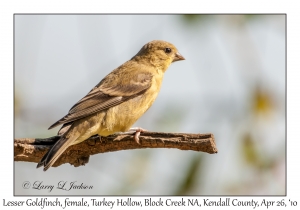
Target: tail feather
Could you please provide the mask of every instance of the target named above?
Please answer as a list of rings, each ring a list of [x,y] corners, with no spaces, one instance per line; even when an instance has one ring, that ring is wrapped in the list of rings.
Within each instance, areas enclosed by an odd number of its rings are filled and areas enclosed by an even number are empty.
[[[54,145],[43,157],[39,163],[37,164],[37,168],[44,166],[44,168],[43,170],[45,171],[55,163],[55,162],[66,149],[70,146],[74,139],[75,138],[67,138],[64,136],[62,136]]]
[[[51,147],[48,151],[43,157],[37,165],[37,168],[41,168],[39,167],[44,166],[45,161],[48,155],[51,150]]]

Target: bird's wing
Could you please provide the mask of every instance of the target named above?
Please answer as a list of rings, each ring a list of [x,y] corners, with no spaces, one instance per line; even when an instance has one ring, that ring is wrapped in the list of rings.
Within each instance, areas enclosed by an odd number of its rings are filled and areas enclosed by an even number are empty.
[[[109,77],[105,77],[108,79],[104,79],[95,87],[83,98],[74,105],[70,110],[68,114],[58,121],[49,127],[49,129],[53,128],[61,124],[69,123],[74,121],[88,116],[101,111],[106,110],[132,98],[136,97],[144,93],[151,85],[152,78],[152,74],[147,72],[141,72],[129,77],[125,74],[121,74],[116,77],[124,77],[124,80],[120,79],[120,78],[113,81],[118,81],[120,82],[113,82],[114,85],[111,84]]]

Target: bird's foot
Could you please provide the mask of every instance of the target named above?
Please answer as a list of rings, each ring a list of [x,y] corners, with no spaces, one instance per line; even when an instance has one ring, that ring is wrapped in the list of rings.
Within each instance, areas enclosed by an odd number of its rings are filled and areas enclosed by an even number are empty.
[[[135,132],[134,139],[138,145],[139,143],[140,145],[139,139],[140,133],[143,132],[148,131],[144,129],[139,127],[133,127],[135,128],[131,128],[126,132],[121,132],[121,134],[134,134]]]
[[[140,133],[143,132],[147,131],[147,130],[140,127],[133,127],[135,128],[130,128],[129,131],[135,131],[135,133],[134,138],[137,144],[140,144],[139,139]]]

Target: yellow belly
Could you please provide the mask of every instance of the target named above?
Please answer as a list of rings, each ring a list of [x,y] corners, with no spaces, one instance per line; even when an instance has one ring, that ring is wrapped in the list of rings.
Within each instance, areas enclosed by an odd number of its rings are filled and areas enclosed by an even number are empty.
[[[132,126],[150,107],[153,103],[157,95],[157,94],[151,96],[147,94],[145,94],[145,95],[134,98],[127,101],[117,106],[111,108],[107,110],[100,127],[99,126],[98,134],[102,136],[105,136],[110,135],[117,132],[124,132],[129,130]]]

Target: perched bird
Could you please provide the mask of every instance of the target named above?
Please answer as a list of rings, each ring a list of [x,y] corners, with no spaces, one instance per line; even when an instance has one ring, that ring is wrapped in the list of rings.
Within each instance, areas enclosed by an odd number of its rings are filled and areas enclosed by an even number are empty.
[[[150,107],[155,100],[159,92],[165,72],[171,63],[177,61],[184,60],[184,58],[173,44],[163,41],[156,40],[145,44],[137,54],[129,60],[111,72],[84,97],[71,108],[68,114],[49,127],[50,129],[62,124],[63,125],[57,134],[61,137],[44,156],[38,164],[37,168],[43,166],[45,171],[52,166],[64,151],[70,146],[81,142],[96,134],[100,136],[107,136],[119,132],[124,132],[129,130],[135,132],[134,140],[139,144],[139,136],[143,129],[139,128],[130,128]]]

